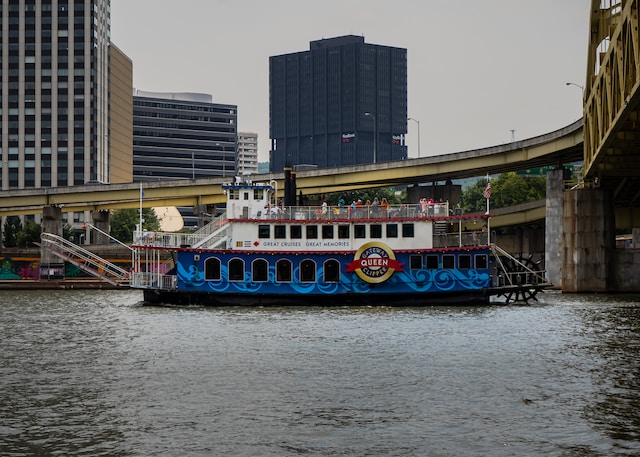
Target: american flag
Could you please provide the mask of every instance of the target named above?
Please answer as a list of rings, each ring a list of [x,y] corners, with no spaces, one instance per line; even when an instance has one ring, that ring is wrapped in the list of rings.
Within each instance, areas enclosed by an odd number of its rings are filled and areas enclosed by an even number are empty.
[[[484,196],[486,199],[490,199],[491,195],[491,189],[490,182],[491,181],[487,180],[487,184],[485,189],[484,192]]]

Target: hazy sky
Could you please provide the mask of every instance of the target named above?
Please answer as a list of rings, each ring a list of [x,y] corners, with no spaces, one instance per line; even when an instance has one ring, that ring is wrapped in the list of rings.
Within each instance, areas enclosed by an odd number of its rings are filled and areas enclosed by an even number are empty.
[[[515,129],[515,139],[520,140],[559,129],[580,118],[582,106],[580,88],[565,84],[571,82],[584,86],[590,0],[363,0],[111,0],[112,41],[133,60],[133,83],[135,88],[148,91],[179,92],[200,92],[212,94],[215,102],[238,105],[238,130],[259,133],[259,161],[268,160],[269,140],[269,56],[308,50],[310,41],[350,34],[363,35],[367,43],[400,47],[408,49],[408,115],[420,122],[421,157],[461,151],[510,142]],[[407,141],[410,158],[418,156],[417,124],[409,120]]]

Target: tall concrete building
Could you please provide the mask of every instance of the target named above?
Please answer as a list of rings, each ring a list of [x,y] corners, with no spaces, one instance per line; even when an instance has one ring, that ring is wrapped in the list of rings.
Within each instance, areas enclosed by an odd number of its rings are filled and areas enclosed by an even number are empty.
[[[238,137],[237,174],[242,175],[258,174],[258,133],[239,132]]]
[[[133,87],[132,81],[133,67],[131,59],[111,42],[110,47],[110,94],[108,147],[110,155],[110,183],[128,183],[133,182]]]
[[[136,90],[133,99],[134,108],[133,113],[133,165],[134,181],[151,181],[223,176],[234,176],[236,171],[237,137],[237,106],[213,103],[212,95],[195,93],[161,93]]]
[[[270,57],[270,134],[271,142],[270,171],[282,171],[285,165],[313,165],[320,167],[360,164],[404,159],[408,156],[404,140],[407,130],[407,49],[365,43],[364,37],[351,35],[310,42],[310,50]]]
[[[109,80],[110,6],[107,0],[2,0],[1,10],[2,22],[2,172],[0,177],[3,190],[84,184],[89,181],[109,182],[108,130],[109,126]]]

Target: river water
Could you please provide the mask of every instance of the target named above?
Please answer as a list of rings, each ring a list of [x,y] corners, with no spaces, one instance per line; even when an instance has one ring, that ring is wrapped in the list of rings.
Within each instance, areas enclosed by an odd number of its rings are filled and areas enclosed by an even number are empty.
[[[640,297],[545,293],[535,306],[442,307],[422,308],[181,308],[141,306],[139,291],[0,291],[0,456],[589,456],[640,455]]]

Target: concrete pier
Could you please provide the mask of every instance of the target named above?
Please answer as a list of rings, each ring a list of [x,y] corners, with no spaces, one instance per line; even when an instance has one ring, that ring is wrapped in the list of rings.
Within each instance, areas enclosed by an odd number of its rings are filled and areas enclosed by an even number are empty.
[[[563,209],[564,187],[564,169],[548,170],[546,185],[546,209],[545,232],[545,266],[548,280],[557,288],[562,288],[563,270]]]
[[[612,260],[615,247],[615,216],[610,194],[605,190],[590,188],[564,191],[563,218],[563,240],[562,291],[567,292],[607,292],[613,290],[610,280],[613,276]]]

